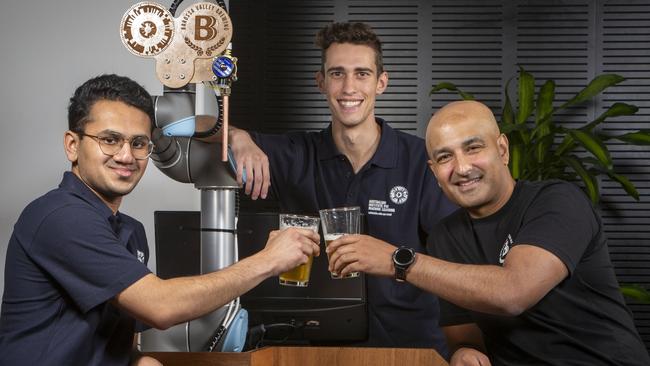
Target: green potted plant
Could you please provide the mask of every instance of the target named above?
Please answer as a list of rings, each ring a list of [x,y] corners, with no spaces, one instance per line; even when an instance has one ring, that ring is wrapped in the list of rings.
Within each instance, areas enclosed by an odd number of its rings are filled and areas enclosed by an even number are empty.
[[[624,103],[614,103],[602,114],[579,128],[567,128],[558,123],[557,113],[568,108],[590,100],[609,87],[619,84],[625,80],[622,76],[614,74],[602,74],[590,81],[588,85],[567,101],[555,106],[555,81],[547,80],[536,92],[534,76],[520,67],[518,82],[518,97],[516,106],[512,103],[508,88],[512,79],[508,81],[505,87],[505,100],[499,125],[501,131],[508,136],[510,144],[510,170],[514,179],[542,180],[554,178],[581,182],[584,189],[594,204],[599,202],[600,196],[598,177],[604,174],[616,182],[632,197],[638,201],[639,197],[638,191],[628,178],[616,172],[608,148],[604,142],[615,139],[632,145],[650,145],[650,130],[643,130],[617,135],[608,135],[598,131],[597,127],[610,118],[633,115],[639,110],[636,106]],[[644,303],[650,303],[650,292],[638,285],[625,285],[620,288],[624,295]],[[463,99],[472,100],[475,96],[461,90],[455,85],[449,82],[441,82],[433,87],[430,94],[443,90],[455,91]]]
[[[505,86],[505,99],[499,128],[509,137],[511,158],[509,166],[514,179],[540,180],[554,178],[575,181],[581,181],[586,192],[594,203],[598,203],[600,196],[597,177],[604,174],[620,184],[627,194],[638,200],[639,195],[635,187],[626,177],[615,172],[612,160],[605,141],[615,139],[634,145],[650,145],[650,130],[641,130],[620,135],[607,135],[597,131],[596,127],[610,118],[635,114],[639,110],[636,106],[624,103],[614,103],[602,114],[592,121],[579,128],[570,128],[557,124],[557,113],[591,99],[606,89],[625,80],[622,76],[614,74],[603,74],[596,77],[583,89],[567,101],[554,107],[556,83],[552,80],[547,80],[535,94],[535,78],[529,73],[520,67],[518,86],[518,102],[516,106],[511,102],[508,89],[511,79]],[[464,99],[474,99],[472,94],[462,91],[450,82],[440,82],[431,91],[431,95],[443,89],[456,92]],[[577,150],[585,149],[583,155]]]

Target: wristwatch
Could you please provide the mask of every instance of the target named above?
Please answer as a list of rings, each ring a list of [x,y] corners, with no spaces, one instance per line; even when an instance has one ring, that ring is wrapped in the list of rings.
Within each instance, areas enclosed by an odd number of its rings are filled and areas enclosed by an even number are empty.
[[[406,279],[406,273],[409,267],[414,263],[415,259],[415,251],[411,248],[402,246],[397,249],[393,252],[392,258],[395,269],[395,280],[399,282],[404,282]]]

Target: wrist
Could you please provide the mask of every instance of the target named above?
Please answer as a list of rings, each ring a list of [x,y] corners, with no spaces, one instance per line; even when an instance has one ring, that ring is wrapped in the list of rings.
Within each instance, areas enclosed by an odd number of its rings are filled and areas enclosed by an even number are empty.
[[[277,275],[281,272],[278,264],[271,258],[269,258],[264,250],[259,252],[238,262],[246,265],[246,269],[250,275],[252,274],[262,280]]]
[[[241,139],[244,138],[252,139],[247,131],[231,126],[230,126],[228,130],[228,134],[229,140],[236,141]]]
[[[416,252],[412,248],[401,246],[394,251],[392,257],[393,264],[394,268],[394,277],[396,281],[401,282],[405,282],[408,273],[410,269],[416,260]]]

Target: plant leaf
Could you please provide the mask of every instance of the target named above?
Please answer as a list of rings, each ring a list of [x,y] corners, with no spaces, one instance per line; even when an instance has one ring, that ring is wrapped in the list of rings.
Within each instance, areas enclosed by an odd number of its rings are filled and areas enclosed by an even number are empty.
[[[650,145],[650,130],[641,130],[631,133],[627,133],[623,135],[617,136],[613,136],[611,137],[626,142],[636,145]]]
[[[555,149],[554,154],[556,156],[562,156],[573,150],[575,146],[575,141],[572,136],[571,134],[565,134],[563,140],[557,148]]]
[[[552,80],[547,80],[539,90],[538,95],[536,106],[536,124],[543,123],[552,114],[553,108],[552,104],[555,96],[555,82]]]
[[[505,91],[505,99],[504,106],[502,112],[502,124],[514,124],[514,114],[511,101],[509,97],[509,92],[508,92],[510,81],[511,83],[512,78],[511,77],[506,84]]]
[[[585,185],[585,188],[589,197],[594,204],[597,204],[599,200],[599,191],[596,179],[587,170],[582,164],[579,158],[573,155],[569,156],[563,157],[561,159],[564,163],[575,171],[581,179]]]
[[[454,84],[449,82],[440,82],[442,83],[438,83],[430,92],[430,96],[431,95],[441,90],[446,90],[453,91],[459,94],[463,100],[473,100],[475,99],[473,95],[469,93],[464,92],[457,88],[458,87]]]
[[[515,145],[511,145],[510,150],[510,168],[512,176],[515,180],[520,179],[522,175],[523,171],[522,166],[523,168],[523,147],[519,143]]]
[[[555,130],[555,126],[550,119],[547,118],[545,122],[543,122],[538,125],[532,130],[531,139],[538,139],[546,137],[547,135],[554,134]]]
[[[625,296],[639,301],[643,303],[650,303],[650,292],[644,288],[639,285],[633,284],[623,284],[620,288],[621,293]]]
[[[525,125],[508,124],[504,123],[498,123],[499,130],[500,132],[508,135],[513,132],[516,131],[522,132],[528,130],[528,127]]]
[[[617,84],[625,80],[625,78],[619,75],[615,74],[601,74],[595,78],[583,89],[579,92],[572,98],[568,101],[561,105],[558,109],[563,109],[572,105],[580,103],[586,100],[590,99],[609,87]]]
[[[519,100],[519,105],[517,117],[517,123],[519,124],[524,123],[533,112],[534,104],[534,96],[535,92],[534,77],[529,73],[520,67],[519,80],[518,94]]]
[[[611,157],[607,148],[595,135],[579,130],[570,129],[569,132],[571,136],[590,152],[606,167],[610,170],[612,167],[612,162]]]
[[[547,154],[554,140],[553,135],[548,134],[545,136],[537,140],[534,148],[535,150],[535,159],[538,163],[542,164],[547,156]]]
[[[619,183],[628,195],[632,196],[636,201],[639,201],[639,194],[634,185],[631,183],[627,177],[617,174],[613,172],[607,172],[607,175],[613,180]]]
[[[627,115],[631,115],[635,114],[638,110],[637,106],[624,103],[614,103],[603,113],[593,121],[586,125],[581,128],[581,130],[588,132],[592,130],[596,126],[601,123],[607,118]]]

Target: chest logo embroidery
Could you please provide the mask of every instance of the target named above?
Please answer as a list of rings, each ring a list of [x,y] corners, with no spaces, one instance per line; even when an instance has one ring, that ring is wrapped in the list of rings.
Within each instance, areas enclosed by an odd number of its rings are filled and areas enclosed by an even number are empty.
[[[503,264],[513,242],[512,238],[510,234],[509,233],[500,251],[499,256],[499,264]]]
[[[392,202],[396,204],[402,204],[406,202],[408,198],[408,191],[405,187],[401,186],[396,186],[391,189],[389,196]]]
[[[145,253],[139,250],[137,250],[137,259],[142,263],[146,262],[145,261]]]

